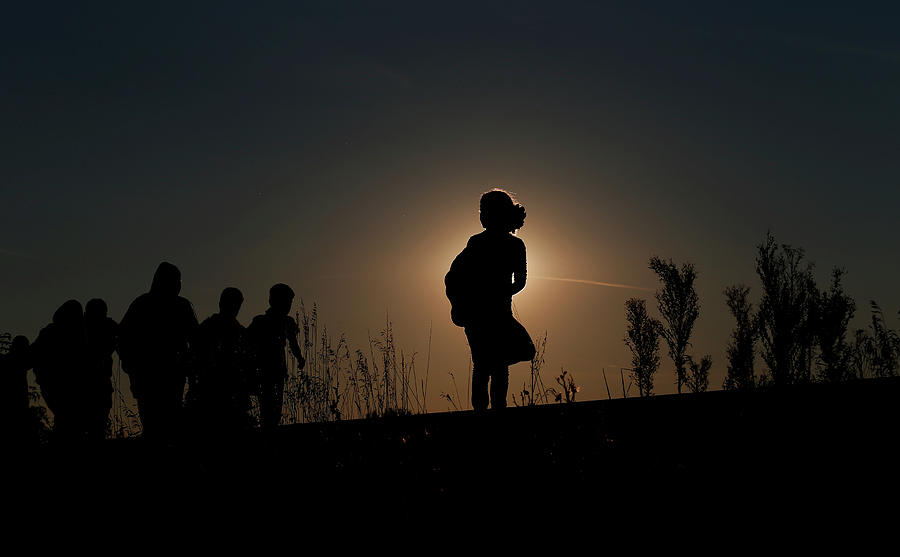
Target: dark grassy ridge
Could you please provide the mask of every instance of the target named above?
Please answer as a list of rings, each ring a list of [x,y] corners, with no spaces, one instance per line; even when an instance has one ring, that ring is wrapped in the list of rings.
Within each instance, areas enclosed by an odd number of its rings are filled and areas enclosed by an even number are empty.
[[[581,500],[598,504],[624,498],[697,497],[760,504],[777,500],[809,505],[824,501],[852,504],[893,491],[898,485],[897,441],[900,422],[900,377],[830,385],[820,384],[739,393],[721,391],[516,408],[482,414],[459,412],[287,426],[267,436],[258,432],[232,438],[197,437],[177,447],[152,447],[138,439],[109,442],[90,448],[44,447],[27,454],[23,482],[35,497],[56,496],[61,488],[82,490],[82,495],[136,501],[151,497],[197,502],[248,500],[299,509],[377,507],[394,501],[414,507],[437,503],[489,504],[514,500],[547,502]]]

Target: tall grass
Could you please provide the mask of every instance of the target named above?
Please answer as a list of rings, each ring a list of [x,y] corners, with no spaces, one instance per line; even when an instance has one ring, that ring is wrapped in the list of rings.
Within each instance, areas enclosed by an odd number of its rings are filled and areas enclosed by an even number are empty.
[[[305,369],[299,370],[296,359],[288,352],[288,376],[285,386],[282,424],[322,422],[392,415],[427,413],[427,396],[430,361],[431,336],[429,331],[428,360],[423,374],[419,374],[416,364],[417,352],[409,353],[398,346],[394,336],[393,324],[387,315],[384,326],[375,337],[369,336],[366,348],[351,348],[344,333],[334,338],[320,321],[318,304],[314,303],[309,309],[302,300],[295,316],[301,331],[303,352],[306,360]]]
[[[551,387],[546,387],[541,373],[546,361],[545,356],[548,337],[548,333],[545,331],[542,337],[538,336],[533,339],[535,347],[535,354],[530,363],[530,372],[529,377],[523,385],[522,389],[517,396],[514,392],[512,397],[514,406],[530,406],[538,404],[546,404],[556,400],[556,391]]]
[[[288,374],[285,384],[281,424],[313,423],[396,415],[427,413],[427,398],[430,368],[431,334],[429,329],[428,351],[424,373],[420,373],[416,364],[417,352],[410,353],[399,347],[394,335],[393,324],[387,316],[385,325],[375,337],[369,336],[366,347],[352,349],[344,333],[335,338],[320,320],[319,306],[315,303],[308,309],[302,300],[295,317],[300,328],[302,348],[307,365],[301,370],[290,351],[286,350]],[[113,375],[113,403],[108,434],[115,439],[138,436],[142,429],[136,403],[130,393],[117,357]],[[258,419],[258,400],[252,396],[250,415]]]
[[[130,390],[126,390],[123,384],[123,370],[117,353],[114,357],[114,369],[112,377],[113,398],[109,424],[108,436],[119,439],[139,436],[142,432],[142,424],[137,409],[136,402],[130,394]]]

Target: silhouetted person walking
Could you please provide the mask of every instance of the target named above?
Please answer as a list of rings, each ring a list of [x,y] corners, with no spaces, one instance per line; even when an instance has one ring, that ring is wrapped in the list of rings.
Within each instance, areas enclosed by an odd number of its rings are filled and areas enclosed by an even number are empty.
[[[510,364],[533,357],[534,347],[526,331],[513,317],[511,308],[512,296],[521,291],[526,284],[526,252],[524,242],[513,234],[524,225],[525,209],[514,201],[506,191],[495,189],[482,195],[480,202],[480,220],[485,230],[469,238],[466,248],[454,261],[445,279],[447,294],[452,304],[452,318],[455,324],[464,327],[473,359],[472,406],[477,411],[488,409],[489,398],[492,408],[506,408]]]
[[[158,266],[149,291],[134,300],[121,321],[119,331],[119,353],[123,367],[130,380],[132,393],[137,401],[145,438],[160,441],[174,441],[181,426],[183,399],[186,378],[190,365],[190,350],[198,325],[191,302],[179,295],[181,288],[181,274],[177,267],[166,261]]]
[[[118,338],[118,324],[107,315],[108,307],[104,300],[96,298],[88,301],[85,307],[85,319],[89,364],[86,375],[81,383],[82,399],[82,420],[89,438],[95,440],[101,440],[105,438],[110,411],[112,407],[112,371],[113,361],[112,354],[116,350]]]
[[[4,434],[3,438],[17,444],[25,441],[30,432],[28,383],[27,378],[28,370],[32,368],[29,340],[25,336],[20,335],[13,338],[8,353],[0,357],[0,379],[2,383],[0,387],[2,415],[0,421]]]
[[[261,424],[264,429],[272,429],[281,422],[284,383],[287,376],[287,367],[284,346],[288,345],[297,362],[299,370],[306,364],[297,341],[299,329],[295,320],[289,315],[295,292],[287,285],[279,283],[270,288],[269,302],[270,306],[264,314],[254,317],[246,331],[253,351],[254,367],[256,371]]]
[[[225,430],[230,431],[247,428],[249,424],[249,397],[251,380],[248,367],[246,340],[246,329],[236,320],[244,299],[240,289],[229,287],[222,291],[219,302],[219,313],[212,315],[202,322],[199,328],[195,348],[196,365],[189,379],[190,385],[187,398],[194,425],[201,431]]]
[[[81,418],[80,408],[82,401],[80,396],[81,382],[86,375],[89,365],[88,348],[82,306],[77,300],[68,300],[54,314],[52,323],[42,329],[32,346],[33,362],[35,377],[48,408],[54,415],[54,437],[71,440],[81,437],[85,432],[84,424]]]

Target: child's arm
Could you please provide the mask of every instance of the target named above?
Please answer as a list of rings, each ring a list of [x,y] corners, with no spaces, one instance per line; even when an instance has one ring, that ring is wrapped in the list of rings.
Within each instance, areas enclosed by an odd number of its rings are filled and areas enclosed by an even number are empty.
[[[287,335],[288,343],[291,351],[297,361],[298,369],[303,369],[305,365],[305,360],[302,355],[297,339],[299,332],[297,324],[291,318],[291,327],[290,334]]]
[[[511,288],[511,295],[514,295],[524,289],[527,275],[526,266],[526,255],[524,243],[520,241],[519,253],[517,253],[515,269],[513,275],[513,282]]]

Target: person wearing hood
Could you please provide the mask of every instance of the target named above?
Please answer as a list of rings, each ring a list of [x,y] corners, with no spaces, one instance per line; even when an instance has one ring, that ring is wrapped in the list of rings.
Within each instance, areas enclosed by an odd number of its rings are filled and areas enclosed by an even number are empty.
[[[157,267],[149,292],[141,295],[132,302],[122,319],[119,328],[119,353],[123,368],[130,380],[131,391],[137,402],[145,438],[168,442],[175,441],[181,427],[181,418],[186,378],[191,364],[191,350],[198,324],[193,307],[189,301],[180,295],[182,283],[180,270],[172,263],[164,262]]]

